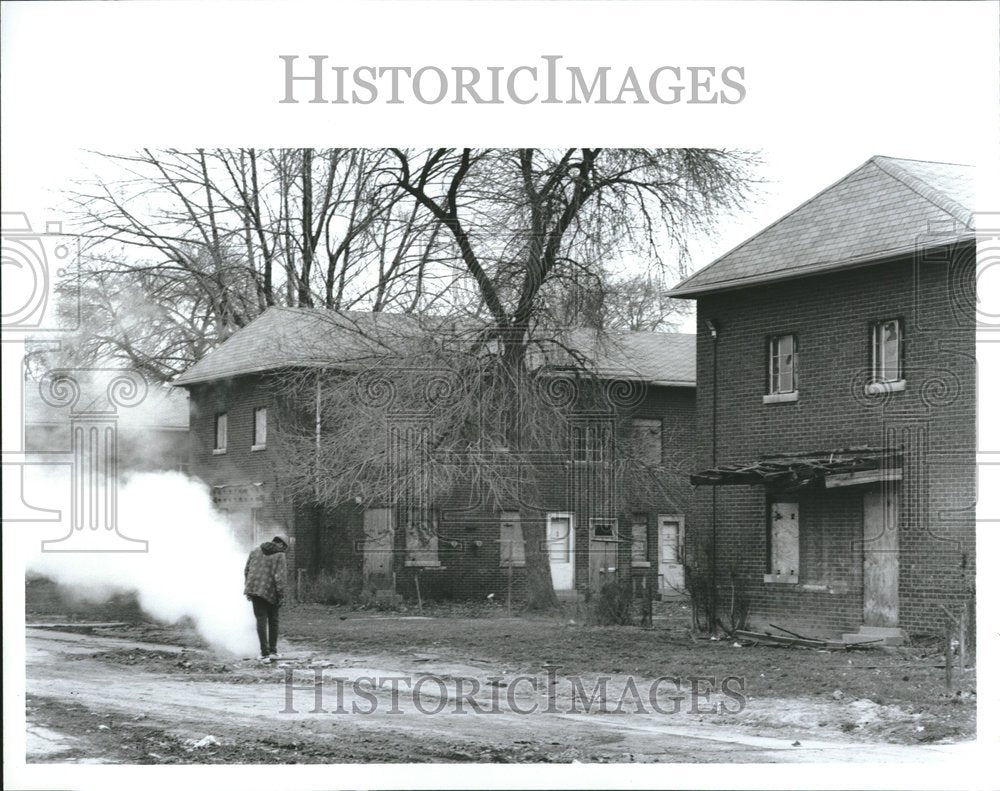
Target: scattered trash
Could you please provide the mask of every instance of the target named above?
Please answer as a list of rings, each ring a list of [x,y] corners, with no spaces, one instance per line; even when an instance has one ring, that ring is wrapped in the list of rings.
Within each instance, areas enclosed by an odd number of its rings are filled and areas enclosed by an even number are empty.
[[[734,648],[741,648],[742,646],[743,645],[739,642],[734,642],[733,645]]]
[[[796,747],[801,746],[801,745],[800,741],[797,740],[792,743],[792,746]]]
[[[142,720],[146,718],[146,714],[144,713],[138,713],[134,718],[134,720]]]
[[[98,726],[99,731],[100,730],[110,730],[110,726],[103,724],[102,724]]]
[[[844,698],[844,694],[841,690],[837,689],[832,693],[832,697],[836,700],[840,700]]]

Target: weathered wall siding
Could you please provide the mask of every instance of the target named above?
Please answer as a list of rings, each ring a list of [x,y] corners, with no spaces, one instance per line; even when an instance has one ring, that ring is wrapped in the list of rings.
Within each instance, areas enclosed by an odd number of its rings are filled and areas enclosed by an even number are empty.
[[[909,449],[900,512],[900,626],[917,634],[939,629],[945,617],[935,601],[962,599],[974,582],[975,524],[975,353],[973,328],[954,291],[970,293],[974,267],[922,262],[916,267],[913,259],[704,297],[698,300],[698,352],[697,469],[711,467],[713,343],[704,321],[711,318],[719,325],[718,463],[749,461],[766,454],[836,448],[857,445],[883,446],[885,431],[897,431]],[[718,497],[720,563],[744,562],[755,615],[796,615],[820,628],[836,631],[857,628],[861,615],[859,556],[852,551],[850,568],[844,568],[844,559],[830,559],[830,575],[848,583],[848,593],[810,593],[797,586],[764,584],[766,509],[763,492],[745,487],[719,487]],[[860,387],[869,365],[869,321],[904,317],[906,391],[881,398],[864,396]],[[799,339],[799,401],[764,405],[767,336],[795,332]],[[704,539],[710,532],[711,487],[698,487],[689,528]],[[841,525],[822,523],[841,547],[849,530],[849,519]],[[817,561],[810,544],[807,507],[803,544],[808,564]],[[922,463],[913,454],[919,446],[927,449]],[[856,529],[860,535],[860,504]]]
[[[363,507],[351,504],[321,511],[306,503],[295,505],[282,496],[274,444],[262,451],[251,451],[253,408],[260,406],[276,409],[266,378],[260,376],[191,387],[191,472],[212,486],[263,482],[272,503],[266,514],[295,538],[289,566],[312,573],[346,567],[362,569]],[[507,569],[500,566],[500,510],[517,510],[517,503],[504,504],[499,510],[478,501],[476,493],[467,489],[456,492],[441,508],[439,554],[443,569],[421,571],[421,591],[426,596],[460,599],[481,598],[491,593],[504,598],[507,588]],[[669,465],[683,471],[690,466],[694,451],[695,389],[650,387],[634,412],[637,417],[663,417],[664,455]],[[544,512],[573,511],[576,519],[575,570],[578,588],[588,584],[589,510],[584,491],[574,502],[568,491],[568,463],[559,460],[538,483],[538,499],[527,504],[537,507],[544,521]],[[628,509],[649,513],[649,554],[654,574],[657,552],[655,514],[684,512],[685,502],[659,495],[630,505]],[[412,596],[414,569],[403,566],[405,535],[396,529],[397,583],[401,592]],[[618,567],[623,575],[631,574],[629,512],[618,513],[622,543],[619,548]],[[215,412],[228,413],[228,438],[226,454],[213,455]],[[512,590],[518,599],[524,594],[524,569],[515,566]]]

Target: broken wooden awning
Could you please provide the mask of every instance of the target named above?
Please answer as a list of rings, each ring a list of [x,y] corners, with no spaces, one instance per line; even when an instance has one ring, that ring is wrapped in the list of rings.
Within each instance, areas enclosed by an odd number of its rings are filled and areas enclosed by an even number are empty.
[[[898,449],[886,448],[857,447],[804,453],[792,453],[760,457],[758,461],[747,464],[726,464],[692,474],[690,478],[692,485],[762,485],[772,492],[788,492],[814,485],[829,487],[873,483],[885,480],[898,480],[900,476],[900,453]]]

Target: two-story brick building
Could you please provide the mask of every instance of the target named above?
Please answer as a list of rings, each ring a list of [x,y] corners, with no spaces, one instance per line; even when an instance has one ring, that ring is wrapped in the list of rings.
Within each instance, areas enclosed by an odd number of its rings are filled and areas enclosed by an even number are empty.
[[[281,413],[296,409],[308,421],[312,402],[289,403],[276,384],[290,373],[355,368],[384,350],[377,337],[381,327],[400,328],[410,317],[274,307],[205,356],[173,383],[190,391],[191,471],[211,486],[217,506],[229,512],[241,540],[248,546],[281,529],[293,538],[291,567],[306,579],[325,570],[352,569],[378,589],[393,585],[401,593],[413,592],[417,573],[423,595],[466,599],[503,594],[510,585],[516,597],[524,591],[524,518],[535,519],[542,529],[556,592],[569,598],[613,578],[649,578],[664,596],[682,595],[686,485],[647,490],[627,503],[615,503],[605,490],[613,465],[595,434],[582,431],[557,448],[538,449],[548,460],[538,474],[536,502],[484,507],[462,486],[418,517],[390,503],[359,498],[329,508],[286,493],[274,426]],[[668,474],[688,468],[693,458],[695,411],[694,336],[660,333],[618,333],[606,343],[584,333],[575,333],[612,402],[620,389],[630,394],[616,406],[627,411],[627,423],[647,464]],[[325,431],[317,414],[316,431]]]
[[[727,591],[734,574],[749,601],[751,622],[777,624],[818,633],[857,632],[901,638],[900,632],[938,633],[947,616],[975,594],[975,258],[970,167],[877,156],[672,289],[671,296],[696,299],[698,376],[696,494],[688,524],[689,542],[714,559],[716,583]]]

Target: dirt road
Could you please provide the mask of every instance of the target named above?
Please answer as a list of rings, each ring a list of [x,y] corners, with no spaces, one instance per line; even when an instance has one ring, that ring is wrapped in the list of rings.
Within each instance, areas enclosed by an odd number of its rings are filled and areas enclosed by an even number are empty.
[[[27,629],[28,762],[171,763],[275,763],[461,761],[597,762],[620,761],[737,762],[938,761],[950,758],[965,745],[897,745],[865,741],[858,728],[840,729],[827,710],[805,700],[749,701],[737,712],[736,697],[711,690],[692,702],[690,689],[658,690],[649,698],[650,679],[632,681],[641,703],[620,713],[587,712],[570,678],[534,690],[528,680],[505,676],[494,667],[445,663],[432,656],[357,656],[315,650],[306,644],[290,645],[285,660],[267,667],[250,660],[226,660],[204,652],[133,639],[52,628]],[[600,696],[614,704],[628,698],[628,677],[610,678]],[[843,709],[843,723],[879,717],[869,705]],[[321,679],[321,712],[315,712],[316,680]]]

